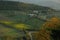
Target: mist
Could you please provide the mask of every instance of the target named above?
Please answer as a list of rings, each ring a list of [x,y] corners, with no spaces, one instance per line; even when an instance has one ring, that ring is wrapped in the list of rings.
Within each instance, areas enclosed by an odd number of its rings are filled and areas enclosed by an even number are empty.
[[[50,7],[54,9],[60,10],[60,0],[3,0],[6,1],[15,1],[27,3],[34,4],[42,6],[45,6]]]

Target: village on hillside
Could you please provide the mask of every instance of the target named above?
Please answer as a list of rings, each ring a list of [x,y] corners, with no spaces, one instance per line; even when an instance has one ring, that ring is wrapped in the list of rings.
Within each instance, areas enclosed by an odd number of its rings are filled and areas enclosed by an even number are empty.
[[[21,2],[5,1],[0,1],[0,40],[60,40],[60,10],[56,10],[52,8],[48,7],[41,6],[33,4],[29,4]]]

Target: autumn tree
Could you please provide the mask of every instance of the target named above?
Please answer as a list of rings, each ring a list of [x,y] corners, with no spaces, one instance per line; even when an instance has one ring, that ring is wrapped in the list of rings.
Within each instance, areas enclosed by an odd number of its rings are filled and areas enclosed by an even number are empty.
[[[54,17],[49,20],[44,24],[43,25],[43,26],[37,34],[36,36],[36,40],[51,40],[52,38],[50,34],[53,33],[50,31],[55,30],[60,30],[60,19],[55,17]]]
[[[42,29],[50,29],[59,30],[60,28],[60,19],[55,17],[52,18],[47,22],[44,24],[43,25]]]

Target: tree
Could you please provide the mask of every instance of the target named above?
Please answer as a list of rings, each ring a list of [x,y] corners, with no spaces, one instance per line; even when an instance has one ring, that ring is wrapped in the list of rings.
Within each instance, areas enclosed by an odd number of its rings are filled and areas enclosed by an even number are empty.
[[[45,29],[55,29],[53,30],[57,29],[55,30],[60,29],[60,19],[55,17],[52,18],[47,22],[45,24],[44,23],[42,28]]]
[[[53,38],[51,36],[52,30],[60,30],[60,19],[55,17],[52,18],[47,22],[44,24],[43,25],[43,26],[40,30],[36,35],[36,40],[51,40]]]

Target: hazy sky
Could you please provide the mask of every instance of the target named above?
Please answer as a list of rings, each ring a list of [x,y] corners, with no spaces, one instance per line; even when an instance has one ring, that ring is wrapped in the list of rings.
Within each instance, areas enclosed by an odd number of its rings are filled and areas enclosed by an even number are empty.
[[[60,3],[60,0],[9,0],[12,1],[17,1],[28,2],[34,2],[32,3],[43,1],[53,1],[59,3]]]
[[[39,5],[46,6],[56,9],[59,9],[60,11],[60,0],[10,0],[11,1],[16,1],[20,2],[31,3]],[[9,0],[8,0],[8,1],[9,1]]]

